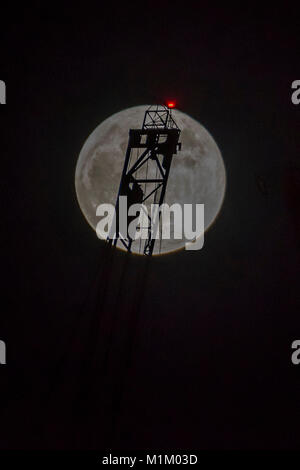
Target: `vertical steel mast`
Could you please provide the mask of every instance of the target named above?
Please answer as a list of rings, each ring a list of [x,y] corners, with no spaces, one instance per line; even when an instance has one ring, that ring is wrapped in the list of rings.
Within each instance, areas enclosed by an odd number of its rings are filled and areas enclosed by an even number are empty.
[[[139,246],[139,252],[148,256],[152,255],[156,239],[159,235],[159,231],[161,211],[157,210],[154,218],[150,211],[144,211],[148,219],[146,228],[138,225],[139,230],[146,229],[148,235],[143,239],[133,240],[128,233],[128,227],[131,221],[137,217],[139,213],[134,216],[126,216],[127,225],[125,230],[119,226],[119,211],[124,210],[120,201],[120,196],[127,196],[128,209],[132,204],[139,204],[142,211],[151,204],[155,204],[158,210],[164,200],[172,159],[177,150],[181,150],[181,143],[179,143],[180,130],[172,116],[170,106],[158,105],[150,106],[145,113],[142,129],[130,129],[128,145],[116,203],[114,232],[109,235],[108,243],[125,248],[128,252],[132,251],[133,243]]]

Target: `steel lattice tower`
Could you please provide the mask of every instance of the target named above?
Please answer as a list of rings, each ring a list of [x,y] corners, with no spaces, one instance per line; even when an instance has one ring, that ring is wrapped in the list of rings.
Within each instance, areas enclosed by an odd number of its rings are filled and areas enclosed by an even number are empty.
[[[130,253],[133,241],[128,234],[128,227],[132,219],[137,217],[127,217],[127,228],[126,233],[121,233],[119,225],[120,197],[127,196],[128,206],[140,203],[142,211],[144,204],[154,203],[159,207],[163,204],[173,156],[182,148],[179,142],[180,130],[172,116],[170,106],[156,105],[148,108],[145,113],[142,129],[129,129],[129,140],[116,203],[115,218],[115,233],[111,233],[108,239],[109,243],[116,246],[118,242]],[[156,239],[154,236],[155,230],[159,230],[161,211],[157,211],[156,220],[152,220],[148,212],[147,236],[143,243],[139,240],[140,250],[144,255],[152,256]]]

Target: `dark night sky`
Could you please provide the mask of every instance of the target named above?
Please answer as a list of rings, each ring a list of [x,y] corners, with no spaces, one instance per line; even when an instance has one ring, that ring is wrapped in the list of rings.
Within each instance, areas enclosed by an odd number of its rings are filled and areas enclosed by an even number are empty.
[[[91,433],[94,447],[102,447],[100,394],[91,399],[92,419],[87,414],[77,421],[74,429],[76,375],[81,363],[81,349],[86,339],[85,325],[90,317],[89,308],[79,320],[80,307],[104,254],[103,246],[83,218],[75,197],[74,176],[77,157],[86,138],[101,121],[119,110],[141,104],[161,102],[168,96],[176,97],[180,109],[201,122],[213,136],[221,149],[227,172],[227,188],[223,208],[215,224],[207,233],[203,250],[196,252],[183,252],[151,260],[139,319],[137,340],[125,384],[116,445],[123,448],[175,449],[296,448],[299,442],[299,413],[300,370],[290,361],[292,341],[300,338],[298,290],[299,264],[299,187],[300,183],[299,144],[300,108],[291,103],[291,82],[299,77],[299,21],[296,10],[241,9],[233,15],[228,9],[208,10],[197,3],[182,11],[183,5],[162,9],[113,9],[109,12],[95,11],[93,22],[73,10],[63,9],[54,16],[27,11],[26,20],[20,17],[6,22],[0,33],[0,78],[7,84],[7,105],[0,108],[2,173],[2,282],[0,336],[7,344],[7,366],[0,366],[1,419],[0,448],[86,448],[85,435]],[[141,262],[134,256],[129,268],[133,288]],[[125,257],[118,253],[114,268],[118,273]],[[97,387],[101,389],[101,379],[95,371]],[[108,293],[112,296],[116,285],[112,284]]]

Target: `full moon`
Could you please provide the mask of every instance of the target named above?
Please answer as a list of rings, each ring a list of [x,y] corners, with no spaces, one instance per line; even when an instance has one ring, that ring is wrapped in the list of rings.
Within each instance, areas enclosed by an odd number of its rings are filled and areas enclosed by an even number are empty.
[[[96,216],[96,209],[99,204],[108,203],[115,205],[117,197],[128,141],[129,129],[141,128],[145,112],[149,108],[148,104],[123,110],[111,116],[98,125],[93,132],[89,135],[80,152],[76,167],[75,178],[75,185],[77,197],[81,210],[89,224],[95,230],[100,218]],[[175,154],[173,158],[164,202],[170,205],[174,203],[187,204],[204,204],[204,227],[206,231],[216,218],[221,208],[225,193],[226,175],[224,163],[219,148],[211,135],[200,123],[181,111],[174,109],[172,115],[181,132],[179,140],[182,144],[182,149]],[[154,254],[166,254],[184,248],[186,240],[163,239],[160,243],[158,239],[155,245]],[[138,253],[138,242],[132,245],[132,251]]]

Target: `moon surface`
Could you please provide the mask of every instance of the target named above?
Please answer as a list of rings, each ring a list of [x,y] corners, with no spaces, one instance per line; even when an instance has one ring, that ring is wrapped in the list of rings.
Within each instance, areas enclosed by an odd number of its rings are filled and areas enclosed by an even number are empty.
[[[206,231],[214,221],[221,208],[225,193],[226,175],[224,163],[219,148],[210,134],[200,123],[181,111],[174,109],[171,114],[181,131],[179,140],[182,144],[182,150],[177,152],[173,158],[164,202],[170,205],[174,203],[187,204],[204,204],[204,226]],[[148,104],[123,110],[111,116],[105,120],[89,135],[80,152],[76,167],[75,178],[76,193],[80,208],[89,224],[95,230],[100,218],[96,216],[96,209],[99,204],[108,203],[115,205],[128,142],[129,128],[141,128],[145,112],[149,108]],[[166,254],[184,247],[186,239],[161,240],[156,240],[154,254]],[[139,253],[138,241],[132,244],[132,252]]]

